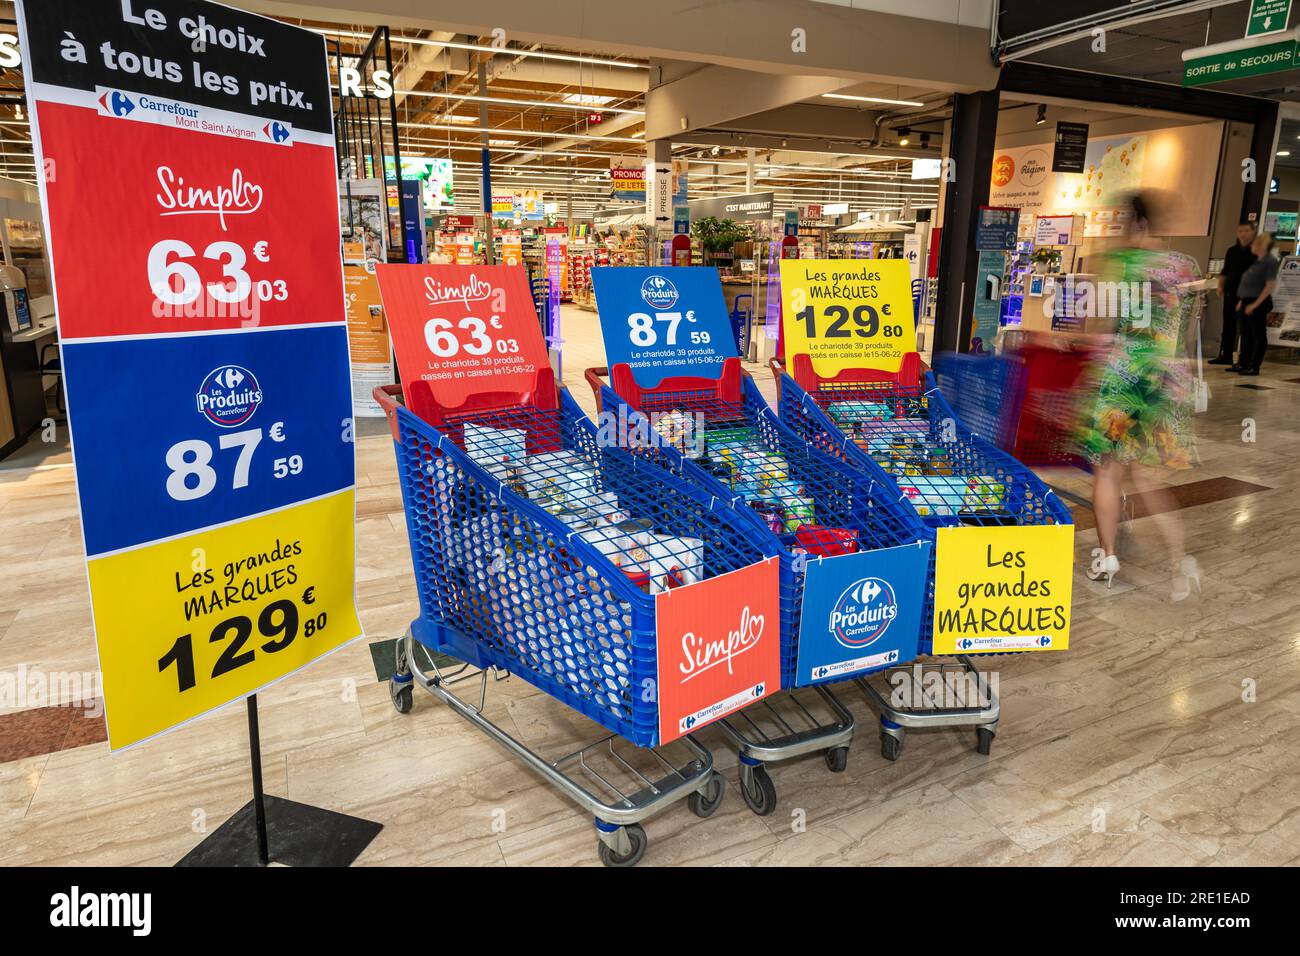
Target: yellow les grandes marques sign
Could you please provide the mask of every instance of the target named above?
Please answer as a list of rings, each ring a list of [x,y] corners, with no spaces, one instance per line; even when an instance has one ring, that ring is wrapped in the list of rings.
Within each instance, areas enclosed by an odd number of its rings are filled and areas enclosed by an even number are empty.
[[[1026,526],[941,528],[937,530],[933,649],[935,655],[1068,649],[1074,536],[1073,525]]]
[[[787,357],[802,353],[810,356],[815,373],[824,377],[834,377],[847,368],[866,368],[897,372],[904,354],[917,349],[909,262],[902,259],[862,259],[858,260],[784,260],[780,261],[783,330]]]

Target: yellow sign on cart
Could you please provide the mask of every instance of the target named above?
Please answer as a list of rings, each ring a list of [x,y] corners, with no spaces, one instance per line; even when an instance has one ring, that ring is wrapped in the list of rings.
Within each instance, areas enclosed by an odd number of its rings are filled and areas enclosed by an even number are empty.
[[[905,354],[917,350],[909,263],[905,259],[801,260],[781,260],[782,315],[786,355],[809,354],[815,373],[831,378],[846,369],[863,368],[897,372]]]
[[[935,655],[1026,651],[1064,650],[1068,648],[1071,600],[1074,532],[1073,525],[1054,525],[941,528],[937,530],[933,649]]]

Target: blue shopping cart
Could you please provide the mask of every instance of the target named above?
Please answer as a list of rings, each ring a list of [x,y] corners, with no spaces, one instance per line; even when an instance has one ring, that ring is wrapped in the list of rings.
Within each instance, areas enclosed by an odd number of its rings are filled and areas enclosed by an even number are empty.
[[[788,692],[719,723],[739,749],[743,798],[757,814],[771,813],[776,803],[775,786],[764,765],[822,749],[832,772],[844,770],[853,728],[852,716],[827,685],[847,678],[837,674],[821,678],[797,669],[804,582],[809,561],[819,557],[912,544],[926,536],[925,528],[890,491],[888,484],[814,449],[780,422],[736,357],[725,359],[719,379],[684,377],[666,379],[653,389],[638,386],[628,365],[587,370],[587,377],[605,414],[644,415],[655,421],[690,425],[690,437],[674,442],[660,461],[685,480],[747,513],[754,526],[762,530],[781,558],[782,687]],[[746,483],[770,486],[752,504],[736,491],[734,470],[726,459],[733,448],[750,455]],[[817,699],[825,706],[829,720],[808,705]]]
[[[660,747],[656,683],[655,593],[733,571],[774,556],[777,549],[744,517],[654,462],[656,450],[606,447],[567,391],[556,389],[551,369],[545,368],[528,394],[476,395],[456,409],[439,408],[425,382],[409,383],[410,407],[398,405],[399,385],[374,390],[392,430],[421,611],[400,643],[390,692],[398,712],[410,712],[414,683],[420,684],[595,816],[601,857],[607,865],[633,865],[645,851],[647,840],[639,822],[675,800],[686,799],[697,816],[709,816],[722,800],[725,784],[706,749],[689,735],[670,745],[686,755],[679,761]],[[611,732],[598,741],[553,761],[539,755],[482,715],[490,676],[517,675]],[[458,660],[456,666],[420,669],[415,645]],[[460,681],[478,681],[477,700],[455,693]]]
[[[1039,477],[991,442],[971,431],[955,412],[916,353],[907,354],[897,374],[863,369],[846,371],[831,379],[817,375],[807,355],[792,356],[792,376],[776,360],[772,364],[779,391],[780,420],[810,445],[887,483],[890,493],[933,538],[939,527],[1073,523],[1068,508]],[[928,673],[926,664],[918,661],[904,676],[886,675],[892,691],[888,697],[867,679],[857,682],[881,714],[881,753],[891,761],[901,754],[906,727],[975,726],[979,753],[990,753],[1000,710],[996,693],[968,656],[956,656],[955,663],[940,659],[927,667],[940,673]],[[933,551],[929,593],[921,630],[920,652],[927,656],[933,652]],[[925,688],[943,688],[942,702]]]

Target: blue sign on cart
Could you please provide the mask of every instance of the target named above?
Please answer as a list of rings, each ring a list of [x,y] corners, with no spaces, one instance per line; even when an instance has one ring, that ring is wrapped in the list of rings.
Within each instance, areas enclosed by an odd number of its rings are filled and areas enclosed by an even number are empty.
[[[631,369],[634,381],[642,388],[655,388],[664,378],[686,376],[715,379],[721,377],[723,360],[738,355],[717,270],[703,267],[598,267],[591,270],[609,367],[625,362]]]
[[[807,565],[795,682],[799,686],[838,680],[902,663],[917,657],[923,602],[932,546],[930,542],[922,543],[816,560]]]

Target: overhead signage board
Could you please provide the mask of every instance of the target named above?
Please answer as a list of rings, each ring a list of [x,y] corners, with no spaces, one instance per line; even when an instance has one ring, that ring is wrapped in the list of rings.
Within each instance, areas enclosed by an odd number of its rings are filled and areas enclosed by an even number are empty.
[[[1241,49],[1217,49],[1212,47],[1184,52],[1184,73],[1182,85],[1186,87],[1198,86],[1296,69],[1297,62],[1297,42],[1289,33],[1285,38]]]
[[[642,203],[646,202],[646,165],[644,160],[637,159],[613,158],[611,162],[610,174],[611,188],[610,198],[616,201],[624,201]]]
[[[689,201],[688,205],[692,222],[709,217],[742,221],[769,220],[773,218],[774,202],[774,192],[766,192],[693,200]]]
[[[1291,0],[1252,0],[1248,16],[1245,37],[1251,37],[1267,35],[1287,30],[1291,5]]]
[[[347,326],[345,322],[332,112],[324,41],[307,30],[201,0],[152,0],[144,4],[43,0],[17,4],[37,166],[60,171],[39,181],[46,222],[93,613],[111,748],[125,747],[252,693],[361,634],[354,602],[354,448]]]
[[[637,385],[646,389],[658,386],[665,378],[685,376],[716,379],[721,375],[724,359],[738,355],[717,269],[704,267],[592,267],[591,278],[597,302],[608,365],[628,364]]]
[[[1089,124],[1061,121],[1056,123],[1052,165],[1052,172],[1065,173],[1084,173],[1086,166],[1086,155],[1088,146]]]

